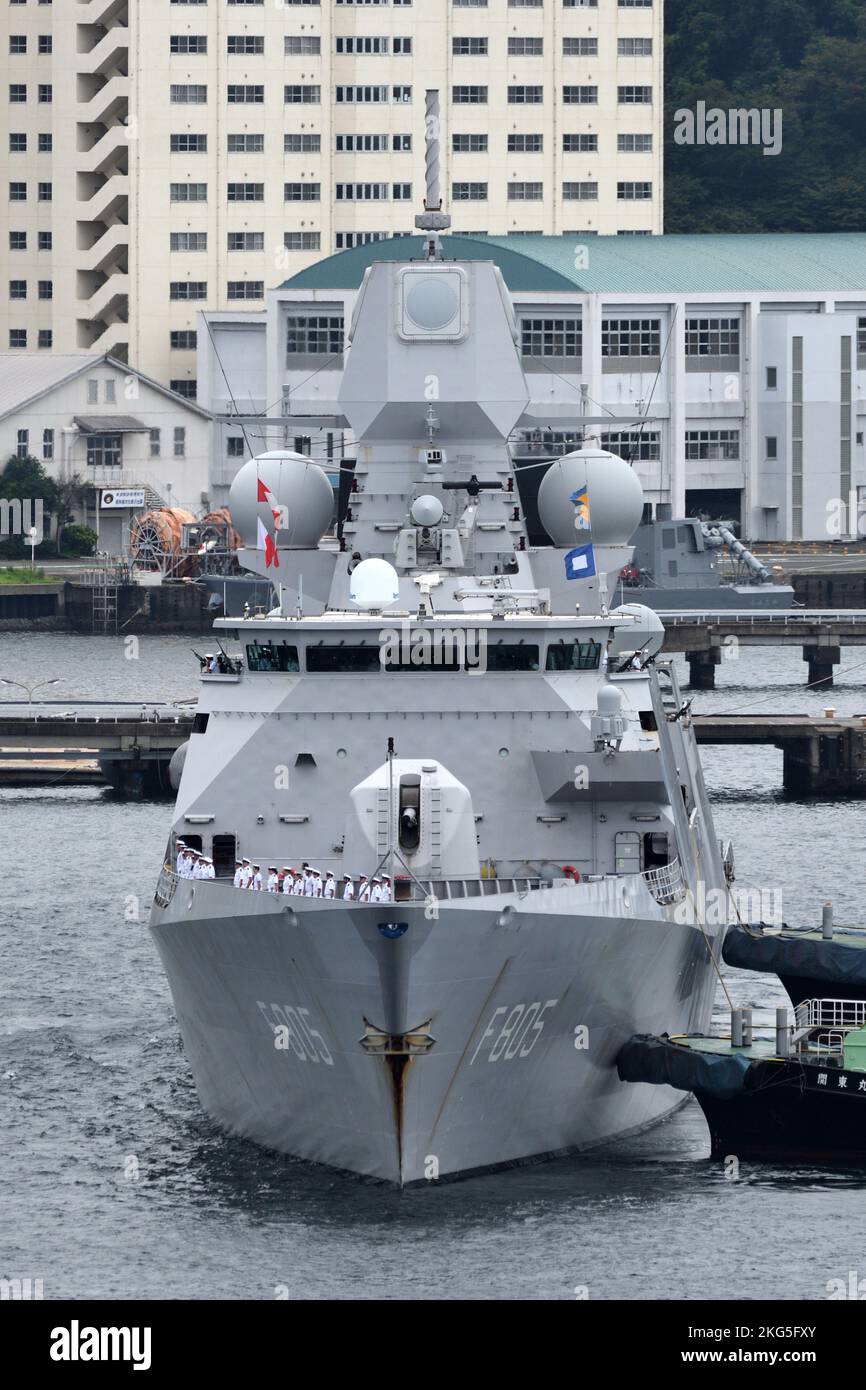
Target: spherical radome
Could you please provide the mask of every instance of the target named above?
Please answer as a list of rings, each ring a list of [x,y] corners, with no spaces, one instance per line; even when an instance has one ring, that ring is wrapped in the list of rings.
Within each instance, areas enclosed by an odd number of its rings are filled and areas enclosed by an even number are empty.
[[[552,464],[540,484],[538,495],[539,516],[543,525],[556,546],[570,547],[591,541],[596,545],[628,544],[641,519],[644,499],[641,483],[631,466],[620,457],[593,445],[566,455]],[[587,491],[590,526],[575,500],[584,487]]]
[[[416,525],[424,527],[436,527],[440,522],[444,514],[444,507],[440,499],[431,495],[421,495],[413,501],[410,511],[412,520]]]
[[[634,603],[622,604],[612,611],[612,616],[631,619],[629,623],[615,629],[612,651],[613,656],[637,650],[643,650],[646,656],[656,655],[661,651],[665,638],[665,630],[662,621],[657,613],[645,605]]]
[[[380,611],[399,600],[399,581],[396,571],[390,563],[378,557],[371,557],[358,564],[350,576],[350,600],[365,611]]]
[[[258,542],[258,519],[262,521],[268,533],[281,549],[314,549],[331,525],[334,508],[334,490],[323,469],[304,455],[288,451],[271,451],[251,459],[240,469],[231,486],[229,503],[233,525],[247,547],[257,548]],[[269,490],[279,514],[278,520],[274,517],[272,505],[267,499],[259,500],[259,483]]]

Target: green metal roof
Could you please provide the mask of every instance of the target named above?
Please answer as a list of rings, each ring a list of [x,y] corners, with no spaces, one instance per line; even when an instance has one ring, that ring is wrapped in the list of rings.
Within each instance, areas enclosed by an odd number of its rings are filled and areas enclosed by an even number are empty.
[[[536,236],[475,238],[443,236],[443,250],[447,258],[495,260],[510,290],[516,292],[579,291],[623,294],[740,292],[857,291],[866,296],[866,233],[618,236]],[[330,290],[358,288],[367,267],[374,262],[413,259],[422,255],[422,237],[408,237],[366,244],[321,260],[286,281],[282,288]]]

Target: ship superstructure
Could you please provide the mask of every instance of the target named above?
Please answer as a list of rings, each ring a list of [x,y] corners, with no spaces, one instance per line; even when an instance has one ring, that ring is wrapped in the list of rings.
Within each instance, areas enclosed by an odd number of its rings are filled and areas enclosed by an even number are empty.
[[[233,486],[231,510],[245,568],[270,577],[280,600],[269,614],[218,621],[214,633],[235,667],[206,673],[150,924],[171,985],[180,1027],[203,1105],[228,1130],[290,1154],[403,1184],[588,1146],[652,1123],[678,1103],[674,1092],[619,1081],[615,1055],[631,1033],[705,1028],[712,1000],[727,880],[688,715],[671,668],[658,661],[662,625],[640,606],[610,611],[608,588],[624,565],[643,499],[630,466],[591,444],[553,464],[539,489],[539,512],[551,544],[530,545],[507,444],[528,399],[509,297],[494,263],[443,261],[435,235],[444,220],[428,194],[426,260],[371,265],[356,308],[338,404],[359,442],[338,543],[327,537],[334,494],[322,471],[302,455],[274,452],[247,463]],[[234,859],[246,856],[265,866],[314,866],[338,880],[389,873],[394,897],[381,903],[282,895],[233,887]],[[216,880],[188,881],[174,871],[178,836],[213,855]]]

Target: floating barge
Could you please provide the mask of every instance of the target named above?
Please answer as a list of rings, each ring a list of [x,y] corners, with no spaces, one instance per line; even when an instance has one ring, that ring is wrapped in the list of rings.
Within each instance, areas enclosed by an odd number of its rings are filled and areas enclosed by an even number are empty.
[[[866,1001],[849,999],[810,999],[797,1005],[792,1026],[786,1009],[777,1010],[775,1037],[752,1036],[751,1009],[733,1009],[731,1034],[725,1038],[700,1035],[635,1035],[625,1045],[616,1059],[621,1080],[663,1085],[694,1093],[709,1125],[712,1157],[736,1156],[747,1159],[852,1164],[866,1163]]]
[[[832,907],[828,904],[824,907],[824,920],[820,929],[784,928],[781,932],[759,927],[739,925],[728,930],[722,950],[723,959],[730,967],[777,974],[795,1006],[830,993],[836,998],[866,1001],[866,929],[833,927]]]

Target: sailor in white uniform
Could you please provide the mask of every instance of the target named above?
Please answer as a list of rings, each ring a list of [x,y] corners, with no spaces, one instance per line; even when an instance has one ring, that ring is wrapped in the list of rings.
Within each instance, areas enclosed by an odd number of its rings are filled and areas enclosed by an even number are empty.
[[[315,882],[312,869],[308,867],[305,870],[303,885],[303,892],[305,897],[311,897],[315,896]]]
[[[177,839],[176,873],[180,876],[184,876],[184,868],[185,844],[183,840]]]
[[[323,896],[323,883],[320,871],[316,870],[313,870],[313,896],[318,898]]]
[[[267,891],[273,893],[277,892],[279,887],[278,874],[276,866],[269,866],[268,870]]]
[[[203,877],[209,880],[215,880],[216,876],[215,871],[215,867],[211,858],[206,856],[204,859],[204,868]]]
[[[327,870],[323,887],[323,896],[328,899],[334,899],[336,895],[336,884],[333,873]]]
[[[382,901],[382,889],[380,879],[375,875],[372,881],[372,889],[370,897],[370,901],[373,903],[378,903]]]
[[[252,891],[262,891],[263,887],[260,865],[252,864],[252,878],[249,886]]]
[[[242,882],[243,878],[243,865],[241,860],[235,860],[235,871],[233,881],[233,885],[235,888],[239,888],[243,886]]]
[[[371,893],[371,886],[366,875],[362,874],[359,880],[358,901],[366,903],[370,901]]]
[[[355,890],[353,880],[349,874],[344,874],[343,879],[343,886],[342,899],[345,901],[353,901],[355,897]]]
[[[281,890],[283,895],[289,895],[293,892],[294,875],[294,871],[292,867],[286,866],[283,871],[282,889]]]
[[[390,875],[382,874],[381,902],[390,902],[393,896]]]
[[[252,877],[252,870],[249,858],[244,858],[242,862],[243,863],[241,887],[244,889],[249,889]]]
[[[303,875],[299,872],[295,871],[293,885],[291,891],[293,896],[304,896],[305,892],[305,883]]]

